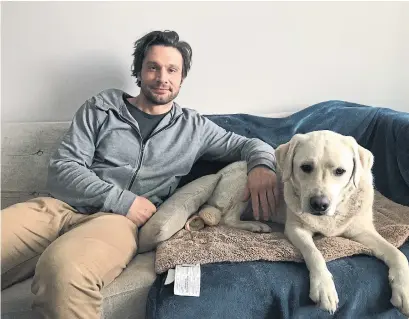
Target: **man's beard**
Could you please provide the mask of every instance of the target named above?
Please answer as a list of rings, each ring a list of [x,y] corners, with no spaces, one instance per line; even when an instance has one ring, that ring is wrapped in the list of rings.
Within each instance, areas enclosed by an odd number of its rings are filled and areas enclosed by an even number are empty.
[[[154,94],[150,89],[149,87],[142,85],[141,86],[141,91],[145,97],[148,101],[155,105],[163,105],[167,104],[175,99],[178,95],[179,91],[173,91],[175,92],[169,91],[169,93],[168,94],[158,95]]]

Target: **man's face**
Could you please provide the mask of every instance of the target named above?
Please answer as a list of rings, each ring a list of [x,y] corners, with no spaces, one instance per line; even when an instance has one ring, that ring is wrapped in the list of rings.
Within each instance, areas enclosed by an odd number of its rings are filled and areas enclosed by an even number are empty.
[[[175,99],[179,92],[182,80],[182,76],[183,58],[180,52],[176,49],[172,47],[168,47],[159,45],[151,46],[144,59],[140,75],[141,85],[141,93],[145,96],[147,100],[156,105],[163,105],[169,103]]]

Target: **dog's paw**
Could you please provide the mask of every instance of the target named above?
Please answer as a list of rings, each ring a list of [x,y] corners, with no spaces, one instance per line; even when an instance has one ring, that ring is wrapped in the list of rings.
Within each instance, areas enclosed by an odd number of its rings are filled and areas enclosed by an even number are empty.
[[[335,312],[338,306],[339,299],[331,273],[327,272],[328,273],[324,273],[313,276],[311,276],[310,281],[310,298],[323,309],[327,310],[332,314]]]
[[[220,223],[221,217],[221,211],[215,207],[209,205],[205,205],[199,210],[198,214],[203,220],[206,225],[211,226],[215,226]]]
[[[404,315],[409,317],[409,266],[405,269],[390,270],[390,278],[392,293],[391,303],[403,313]]]
[[[223,221],[224,224],[230,227],[240,229],[257,233],[267,233],[272,232],[272,230],[268,225],[261,222],[255,221]]]
[[[246,223],[246,229],[252,232],[261,233],[268,233],[272,231],[270,227],[268,225],[261,222],[255,221],[249,221],[244,223]]]

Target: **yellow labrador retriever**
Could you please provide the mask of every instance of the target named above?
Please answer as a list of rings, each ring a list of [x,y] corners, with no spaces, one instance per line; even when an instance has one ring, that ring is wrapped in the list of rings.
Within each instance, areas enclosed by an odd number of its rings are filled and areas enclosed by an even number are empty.
[[[277,211],[273,216],[273,221],[285,224],[285,234],[294,246],[298,248],[303,256],[310,273],[310,298],[332,314],[337,309],[338,295],[330,272],[322,255],[315,245],[313,239],[314,234],[321,234],[325,236],[342,236],[361,243],[369,248],[375,256],[384,261],[389,266],[389,278],[392,289],[391,303],[409,317],[409,266],[407,258],[396,248],[379,235],[372,222],[373,214],[372,208],[374,196],[372,168],[373,162],[373,154],[359,145],[353,137],[344,136],[331,131],[317,131],[306,134],[297,134],[289,142],[278,147],[276,153],[278,170],[277,175],[283,190],[280,194],[281,200]],[[231,227],[257,232],[267,232],[271,231],[268,225],[255,221],[241,221],[240,216],[246,209],[247,204],[240,201],[247,179],[246,162],[239,162],[228,174],[234,176],[236,183],[232,186],[228,178],[219,185],[220,193],[234,193],[233,205],[222,207],[210,201],[202,210],[213,216],[214,224],[219,223]]]
[[[373,162],[373,157],[372,153],[359,145],[354,138],[341,135],[331,131],[316,131],[306,134],[297,134],[287,143],[278,147],[276,151],[277,162],[279,173],[284,184],[284,200],[287,206],[286,213],[285,233],[289,240],[299,249],[303,256],[310,273],[310,298],[324,309],[332,313],[337,309],[338,301],[338,295],[331,274],[321,253],[316,247],[312,238],[317,233],[327,236],[342,236],[358,242],[369,248],[375,256],[384,261],[389,268],[389,278],[392,290],[391,303],[409,317],[409,266],[407,258],[398,249],[381,237],[374,227],[372,222],[373,214],[372,208],[374,196],[372,168]]]

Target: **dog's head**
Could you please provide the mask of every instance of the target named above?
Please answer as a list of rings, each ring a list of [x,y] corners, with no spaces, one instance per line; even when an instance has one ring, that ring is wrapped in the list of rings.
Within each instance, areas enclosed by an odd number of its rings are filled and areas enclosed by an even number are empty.
[[[291,183],[292,190],[298,200],[287,203],[295,213],[308,213],[316,215],[334,216],[338,205],[348,194],[347,190],[358,188],[361,178],[366,174],[371,175],[371,169],[373,165],[373,156],[371,152],[359,145],[353,137],[341,135],[331,131],[315,131],[307,134],[297,134],[287,143],[279,146],[276,150],[277,165],[284,183]]]

